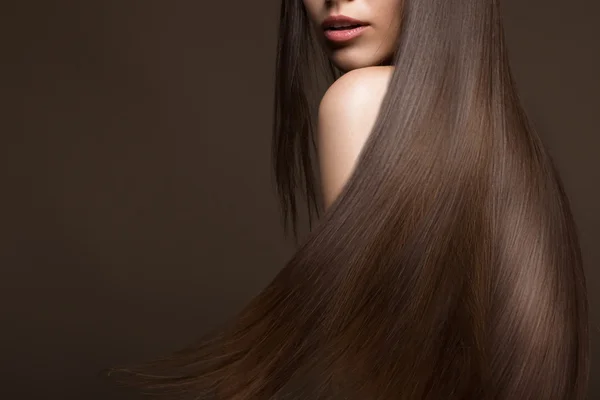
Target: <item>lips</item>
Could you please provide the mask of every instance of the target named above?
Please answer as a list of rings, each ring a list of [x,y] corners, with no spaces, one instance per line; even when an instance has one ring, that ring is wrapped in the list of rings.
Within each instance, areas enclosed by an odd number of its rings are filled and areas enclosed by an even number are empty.
[[[338,30],[351,29],[356,28],[361,26],[363,25],[341,25],[339,26],[333,26],[326,29],[327,30]]]
[[[331,42],[342,44],[348,42],[362,34],[364,30],[368,28],[368,23],[355,19],[341,15],[333,16],[326,19],[322,24],[325,38]]]
[[[353,29],[359,27],[369,25],[365,22],[345,16],[341,15],[337,15],[328,17],[322,24],[322,28],[325,30],[336,30]]]

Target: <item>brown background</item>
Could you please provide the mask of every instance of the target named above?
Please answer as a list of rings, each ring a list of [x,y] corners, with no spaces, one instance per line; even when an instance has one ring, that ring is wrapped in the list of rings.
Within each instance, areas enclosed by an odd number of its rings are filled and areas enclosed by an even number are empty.
[[[278,1],[57,1],[19,1],[0,6],[2,116],[0,238],[0,399],[111,399],[132,398],[97,378],[97,371],[108,366],[158,356],[189,343],[202,332],[231,315],[264,286],[291,254],[293,246],[282,238],[269,167],[270,128]],[[600,275],[595,267],[600,260],[600,163],[598,159],[600,98],[599,6],[594,0],[513,0],[505,2],[506,28],[516,77],[531,117],[540,128],[562,174],[578,221],[589,279],[592,320],[598,326],[600,307]],[[590,399],[600,398],[600,369],[594,364]]]

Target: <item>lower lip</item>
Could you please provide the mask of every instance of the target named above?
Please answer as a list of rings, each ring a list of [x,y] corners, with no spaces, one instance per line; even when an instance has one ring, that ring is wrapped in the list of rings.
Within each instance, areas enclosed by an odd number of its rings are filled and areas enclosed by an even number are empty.
[[[330,41],[338,43],[345,42],[360,36],[363,32],[368,26],[360,26],[355,28],[350,29],[336,30],[332,30],[328,29],[324,31],[325,38]]]

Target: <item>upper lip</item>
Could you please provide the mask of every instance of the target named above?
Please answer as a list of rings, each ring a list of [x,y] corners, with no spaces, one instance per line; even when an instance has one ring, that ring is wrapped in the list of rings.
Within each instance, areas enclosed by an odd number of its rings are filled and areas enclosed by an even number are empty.
[[[322,24],[322,29],[327,29],[333,27],[338,27],[358,25],[364,26],[368,24],[366,22],[355,19],[342,15],[333,15],[324,20]]]

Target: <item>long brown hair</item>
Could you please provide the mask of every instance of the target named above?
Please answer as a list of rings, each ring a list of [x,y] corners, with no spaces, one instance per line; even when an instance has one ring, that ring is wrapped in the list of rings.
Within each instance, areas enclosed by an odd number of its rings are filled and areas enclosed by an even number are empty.
[[[512,79],[504,41],[498,0],[406,0],[392,77],[377,120],[349,182],[275,279],[229,324],[189,349],[139,368],[120,370],[149,390],[167,394],[170,398],[221,399],[536,399],[584,399],[588,380],[588,324],[585,282],[576,230],[566,196],[551,160],[524,113]],[[333,80],[338,72],[329,64],[316,68],[322,52],[315,43],[301,0],[283,0],[278,49],[273,150],[276,181],[288,227],[295,231],[298,208],[296,199],[303,195],[311,216],[319,207],[312,152],[314,148],[312,85],[323,76]]]

